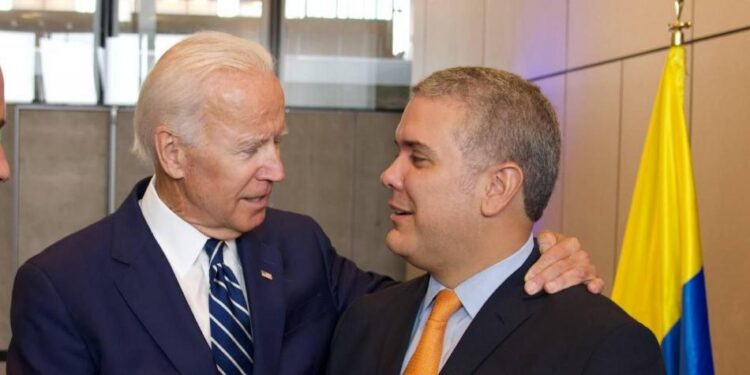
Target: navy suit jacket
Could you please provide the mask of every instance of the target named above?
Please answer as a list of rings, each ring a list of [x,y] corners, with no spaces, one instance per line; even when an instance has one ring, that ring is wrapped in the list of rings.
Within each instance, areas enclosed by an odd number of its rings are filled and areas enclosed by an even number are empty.
[[[660,375],[665,373],[659,345],[652,332],[633,319],[606,297],[589,293],[584,286],[576,286],[552,295],[542,292],[532,297],[523,292],[524,275],[540,255],[536,249],[520,269],[515,272],[493,293],[474,318],[440,371],[440,375],[561,374],[627,374]],[[353,304],[342,317],[334,335],[328,367],[328,374],[387,375],[399,375],[408,348],[415,320],[428,286],[429,275],[363,297]]]
[[[169,264],[146,224],[138,204],[148,183],[148,179],[140,182],[123,204],[115,213],[88,227],[61,240],[27,262],[18,270],[13,290],[11,310],[12,339],[9,347],[7,366],[8,374],[172,374],[214,374],[216,370],[211,351],[195,320]],[[251,309],[255,344],[255,374],[318,374],[325,365],[331,335],[340,314],[356,297],[393,283],[390,279],[360,270],[351,262],[337,255],[321,228],[309,217],[268,208],[265,220],[260,226],[238,238],[237,243]],[[261,271],[271,273],[273,280],[262,277]]]

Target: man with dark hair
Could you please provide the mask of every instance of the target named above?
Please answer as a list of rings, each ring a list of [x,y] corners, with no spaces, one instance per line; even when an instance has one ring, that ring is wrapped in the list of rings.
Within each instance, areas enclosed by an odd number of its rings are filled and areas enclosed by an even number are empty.
[[[382,183],[392,190],[391,200],[393,229],[386,236],[388,247],[415,266],[428,271],[427,275],[359,299],[344,313],[334,335],[328,373],[333,374],[395,374],[418,375],[449,374],[658,374],[664,371],[659,347],[654,335],[605,297],[588,293],[581,287],[574,287],[553,295],[528,296],[523,290],[524,275],[540,254],[531,232],[532,226],[541,216],[554,187],[560,156],[560,135],[554,109],[536,86],[510,73],[489,68],[463,67],[438,71],[417,85],[395,133],[399,154],[381,176]]]

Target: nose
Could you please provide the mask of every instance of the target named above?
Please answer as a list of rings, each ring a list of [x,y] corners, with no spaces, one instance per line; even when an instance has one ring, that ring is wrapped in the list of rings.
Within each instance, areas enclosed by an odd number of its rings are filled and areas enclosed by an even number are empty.
[[[0,182],[4,182],[9,180],[10,176],[10,168],[2,146],[0,146]]]
[[[381,173],[380,178],[381,183],[386,187],[392,190],[401,190],[403,185],[399,163],[399,157],[398,157]]]
[[[281,159],[280,150],[277,145],[274,145],[263,165],[258,173],[258,179],[274,182],[281,182],[285,177],[285,173],[283,163]]]

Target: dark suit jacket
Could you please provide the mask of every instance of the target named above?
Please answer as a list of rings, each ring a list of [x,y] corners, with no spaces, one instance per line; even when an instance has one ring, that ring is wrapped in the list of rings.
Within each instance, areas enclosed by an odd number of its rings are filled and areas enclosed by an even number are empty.
[[[536,249],[523,266],[512,275],[491,296],[474,319],[448,359],[440,374],[663,374],[664,370],[658,343],[650,331],[634,320],[607,298],[591,294],[582,285],[551,295],[527,296],[523,289],[523,276],[539,255]],[[344,313],[334,335],[328,370],[328,374],[399,374],[417,314],[428,285],[428,275],[361,298]]]
[[[13,291],[11,313],[12,338],[7,359],[7,369],[10,374],[92,374],[212,374],[216,372],[211,351],[200,330],[166,258],[149,230],[138,205],[148,183],[147,179],[140,182],[124,203],[115,213],[53,245],[24,264],[17,273]],[[262,225],[237,240],[252,316],[255,344],[255,374],[310,374],[322,371],[328,352],[330,337],[341,312],[358,296],[391,283],[389,279],[361,271],[351,262],[337,255],[323,232],[311,218],[270,208]],[[261,270],[272,273],[273,281],[260,276]]]

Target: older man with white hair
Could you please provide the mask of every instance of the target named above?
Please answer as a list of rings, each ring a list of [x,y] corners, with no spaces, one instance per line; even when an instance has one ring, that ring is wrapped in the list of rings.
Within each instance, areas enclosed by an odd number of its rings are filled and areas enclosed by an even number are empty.
[[[337,255],[321,228],[309,217],[267,208],[273,184],[285,178],[278,145],[286,132],[283,90],[273,72],[270,55],[256,43],[221,33],[207,32],[192,35],[168,50],[145,80],[135,111],[136,150],[154,164],[155,176],[140,181],[116,213],[61,240],[24,264],[18,271],[12,296],[11,321],[13,333],[8,355],[9,374],[46,373],[81,374],[101,373],[118,374],[314,374],[323,371],[331,335],[340,314],[357,297],[395,283],[390,279],[358,269],[352,262]],[[585,254],[568,240],[548,256],[534,279],[538,285],[557,276],[560,287],[592,279],[591,289],[600,289],[601,281],[593,276]]]

